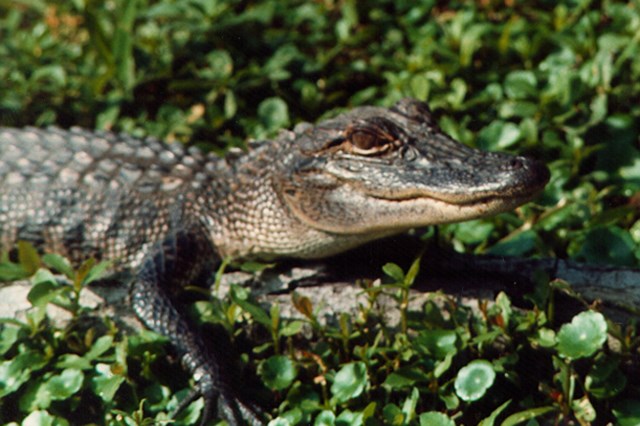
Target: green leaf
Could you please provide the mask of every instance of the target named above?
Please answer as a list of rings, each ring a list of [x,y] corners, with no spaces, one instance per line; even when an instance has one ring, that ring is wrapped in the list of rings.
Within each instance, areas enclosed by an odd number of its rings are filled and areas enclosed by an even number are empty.
[[[428,78],[423,74],[417,74],[412,77],[410,81],[411,92],[413,97],[420,100],[425,100],[428,98],[430,90],[430,83]]]
[[[113,336],[109,335],[105,335],[98,338],[92,345],[90,350],[83,357],[88,360],[94,360],[100,356],[112,347],[113,343]]]
[[[457,334],[454,330],[435,329],[433,330],[423,330],[416,338],[415,343],[428,354],[439,360],[444,359],[447,355],[457,353]]]
[[[117,27],[114,33],[112,41],[115,70],[117,77],[123,88],[127,91],[133,87],[135,78],[134,75],[134,65],[131,54],[133,44],[130,29]],[[135,5],[137,2],[133,1],[131,2],[126,2],[127,8],[131,7],[131,5]]]
[[[236,285],[232,285],[231,288],[230,295],[234,303],[235,303],[246,312],[249,313],[254,320],[268,329],[271,329],[272,323],[271,319],[264,309],[257,304],[252,302],[247,299],[248,295],[246,290]]]
[[[258,373],[266,385],[273,390],[283,390],[291,386],[296,377],[297,373],[296,369],[292,361],[288,357],[281,355],[275,355],[263,361],[258,368]]]
[[[604,94],[599,94],[593,99],[590,106],[591,112],[590,124],[596,124],[602,121],[606,118],[608,111],[608,97]]]
[[[65,354],[60,357],[55,365],[58,368],[66,369],[67,368],[86,370],[92,368],[91,362],[87,359],[79,356],[75,354]]]
[[[537,127],[535,127],[535,122],[531,122],[531,118],[536,116],[539,111],[539,106],[533,102],[521,101],[506,101],[499,105],[499,117],[503,119],[518,118],[530,118],[527,121],[523,120],[520,124],[521,135],[528,141],[531,139],[536,140],[537,138]]]
[[[364,424],[363,420],[364,414],[358,412],[354,413],[349,410],[344,410],[339,415],[336,420],[336,426],[361,426]]]
[[[240,265],[240,269],[245,272],[254,273],[258,273],[275,266],[275,263],[268,263],[253,261],[245,261]]]
[[[465,67],[470,65],[472,62],[473,55],[482,45],[482,41],[485,34],[491,30],[491,26],[486,23],[476,23],[471,25],[461,34],[460,47],[460,64]]]
[[[419,420],[420,426],[455,426],[455,422],[443,413],[437,412],[429,412],[423,413],[419,416]]]
[[[270,132],[289,126],[289,117],[287,104],[281,98],[268,98],[261,102],[258,108],[258,116],[261,122],[267,131]]]
[[[0,281],[14,281],[26,278],[30,275],[23,267],[23,266],[17,263],[7,262],[0,262]]]
[[[296,321],[292,321],[288,322],[281,328],[280,333],[281,336],[286,337],[292,336],[296,335],[300,333],[304,325],[304,322],[297,320]]]
[[[344,365],[336,374],[330,389],[334,399],[339,403],[342,403],[359,396],[364,391],[368,384],[368,379],[366,365],[362,362],[355,362]]]
[[[418,389],[414,387],[410,395],[406,399],[402,407],[402,411],[406,420],[411,421],[415,416],[415,412],[420,395]]]
[[[59,423],[56,421],[55,417],[50,414],[45,410],[32,411],[23,421],[21,425],[26,426],[36,425],[41,426],[54,426]]]
[[[0,328],[0,355],[4,355],[8,351],[9,351],[18,340],[22,333],[20,327],[10,326],[4,326]]]
[[[300,424],[302,419],[304,415],[301,409],[297,407],[294,407],[280,414],[276,421],[285,421],[289,425],[296,425]]]
[[[269,426],[292,426],[292,423],[287,419],[285,418],[279,417],[275,419],[274,419],[269,422]]]
[[[493,385],[496,375],[491,363],[485,360],[474,360],[459,370],[455,380],[455,387],[456,393],[463,401],[475,401],[483,397],[488,389]]]
[[[501,426],[514,426],[519,425],[527,421],[550,412],[556,410],[556,408],[552,406],[548,406],[544,407],[539,407],[525,410],[511,415],[504,420],[501,424]]]
[[[44,281],[32,286],[27,296],[27,298],[32,305],[37,307],[46,305],[57,297],[60,293],[62,289],[57,284],[50,282]]]
[[[440,378],[443,374],[447,372],[451,366],[453,358],[455,354],[451,353],[447,355],[446,354],[445,358],[440,361],[436,363],[433,373],[436,378]]]
[[[65,257],[55,254],[47,253],[42,256],[42,261],[47,267],[64,274],[67,278],[72,279],[74,274],[73,269],[69,261]]]
[[[411,387],[416,383],[429,383],[429,378],[421,368],[407,366],[398,368],[397,370],[387,376],[383,384],[383,385],[393,389],[399,389]]]
[[[33,82],[38,84],[56,87],[60,87],[65,85],[67,80],[67,74],[63,66],[58,64],[53,64],[51,65],[45,65],[34,70],[31,78]]]
[[[399,407],[396,404],[390,403],[383,408],[383,416],[384,424],[393,426],[406,424],[408,419],[406,419],[405,415]]]
[[[84,375],[81,370],[68,368],[64,370],[58,375],[52,376],[47,382],[46,386],[53,400],[62,400],[68,398],[80,390],[84,379]]]
[[[205,402],[203,398],[198,398],[190,404],[182,411],[176,416],[177,424],[192,425],[198,424],[198,420],[201,416],[204,409]],[[148,425],[144,424],[140,426],[154,426],[158,423],[152,420]]]
[[[555,346],[557,342],[556,338],[556,334],[553,330],[546,328],[539,328],[535,337],[531,338],[532,342],[541,346],[542,347],[549,348]]]
[[[594,311],[587,311],[579,314],[574,317],[570,324],[564,324],[558,333],[557,338],[558,343],[557,348],[559,354],[564,357],[574,359],[589,357],[602,347],[607,337],[607,325],[603,315]]]
[[[106,273],[113,265],[113,261],[102,261],[95,265],[90,268],[82,282],[83,285],[87,285],[93,282],[101,279],[105,277]]]
[[[640,130],[640,126],[637,119],[625,114],[615,113],[608,116],[602,124],[587,134],[589,140],[593,139],[592,143],[601,143],[601,149],[596,152],[596,166],[598,170],[603,170],[609,173],[610,179],[618,175],[625,179],[636,179],[640,178],[640,151],[637,145],[637,135]]]
[[[481,130],[478,135],[478,139],[477,143],[480,148],[486,150],[503,150],[513,145],[521,139],[521,130],[517,125],[511,122],[505,122],[500,120],[496,120]]]
[[[413,261],[404,279],[404,286],[412,286],[420,270],[420,265],[422,257],[422,254],[419,254]]]
[[[0,363],[0,397],[8,395],[12,393],[30,379],[31,374],[46,365],[46,360],[42,354],[34,351],[26,351],[16,356],[14,359],[4,361]]]
[[[38,269],[31,279],[31,281],[34,285],[38,285],[44,283],[53,284],[57,287],[61,287],[58,280],[55,275],[46,269]]]
[[[511,317],[512,312],[512,308],[511,301],[505,292],[500,291],[496,297],[496,302],[495,307],[499,309],[499,315],[502,321],[502,328],[507,329],[509,325]]]
[[[326,410],[322,410],[317,416],[314,422],[314,426],[334,426],[335,424],[335,420],[336,418],[334,413],[330,411]]]
[[[374,401],[368,404],[362,411],[362,416],[363,420],[366,420],[370,418],[374,418],[376,414],[376,409],[377,403]]]
[[[44,377],[33,377],[25,386],[26,388],[20,397],[18,406],[21,412],[29,412],[41,409],[47,409],[51,406],[52,398]]]
[[[605,264],[610,264],[622,266],[631,266],[636,264],[636,260],[634,252],[635,248],[635,244],[628,232],[616,226],[604,228],[600,227],[589,231],[586,237],[583,245],[576,257],[590,263]]]
[[[36,249],[31,243],[22,240],[18,242],[18,257],[19,263],[28,274],[31,275],[35,273],[39,268],[41,263],[39,255]]]
[[[504,91],[507,96],[513,99],[520,99],[535,98],[538,94],[536,74],[530,71],[519,71],[511,71],[506,77],[504,83]]]
[[[584,397],[571,401],[571,407],[573,411],[575,416],[585,424],[588,424],[592,422],[596,419],[596,412],[588,397],[585,395]]]
[[[224,105],[224,115],[226,119],[230,119],[235,116],[238,109],[237,101],[233,91],[227,90],[225,94]]]
[[[487,253],[497,256],[522,256],[526,255],[534,249],[538,240],[538,236],[536,232],[530,229],[525,231],[510,235],[509,237],[502,240],[489,249]]]
[[[297,59],[304,59],[301,53],[295,45],[291,44],[287,44],[277,49],[274,53],[264,65],[264,71],[271,81],[277,81],[289,79],[291,74],[287,68],[291,63]]]
[[[112,371],[111,366],[107,364],[97,364],[95,369],[98,374],[93,378],[91,383],[93,391],[105,402],[112,402],[115,394],[118,390],[125,379],[125,377],[121,375],[115,375]]]
[[[200,77],[214,80],[224,80],[230,77],[233,72],[233,60],[230,54],[225,50],[213,50],[205,56],[208,66],[207,68],[199,71]]]
[[[455,238],[465,243],[471,244],[483,242],[487,240],[492,232],[495,228],[494,224],[485,220],[472,220],[454,225],[455,233]]]
[[[388,276],[395,280],[396,282],[401,283],[404,281],[405,275],[403,270],[397,264],[391,263],[386,263],[382,268],[383,272]]]
[[[477,425],[480,426],[494,426],[495,423],[497,418],[508,406],[511,402],[511,400],[508,400],[493,411],[490,415],[490,416],[480,421],[481,422]]]
[[[620,361],[620,357],[609,355],[602,353],[597,356],[594,364],[585,379],[585,387],[589,392],[590,395],[598,399],[611,398],[617,395],[624,390],[627,384],[627,378],[623,372],[619,369]]]
[[[617,421],[617,426],[636,426],[640,424],[640,400],[636,399],[625,399],[615,404],[612,412],[615,417]]]

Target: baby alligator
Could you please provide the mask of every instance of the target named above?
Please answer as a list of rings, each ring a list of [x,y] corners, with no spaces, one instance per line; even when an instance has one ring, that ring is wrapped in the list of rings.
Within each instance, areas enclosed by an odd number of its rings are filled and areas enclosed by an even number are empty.
[[[21,239],[31,242],[42,250],[63,254],[77,263],[90,257],[115,260],[116,270],[131,275],[130,305],[147,327],[168,337],[198,385],[182,406],[202,395],[205,401],[204,422],[216,414],[231,424],[263,424],[258,411],[235,395],[221,377],[216,357],[190,325],[172,297],[178,288],[203,276],[209,276],[221,259],[234,258],[274,259],[279,257],[318,258],[338,253],[371,240],[402,232],[413,227],[469,220],[512,209],[532,199],[545,185],[550,175],[544,164],[529,158],[479,151],[460,144],[439,130],[426,104],[406,98],[390,108],[361,107],[315,125],[301,124],[293,131],[283,131],[277,139],[260,143],[245,154],[226,160],[175,144],[166,145],[154,139],[138,140],[125,135],[76,129],[0,129],[0,250],[7,252]]]

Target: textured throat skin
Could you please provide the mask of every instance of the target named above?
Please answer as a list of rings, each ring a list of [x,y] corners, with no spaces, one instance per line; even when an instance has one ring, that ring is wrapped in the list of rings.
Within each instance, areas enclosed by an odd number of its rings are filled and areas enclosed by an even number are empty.
[[[415,227],[477,218],[515,208],[540,192],[550,177],[547,168],[536,160],[504,154],[481,152],[462,145],[440,131],[425,104],[406,98],[390,108],[362,107],[315,125],[303,124],[271,141],[264,142],[240,157],[226,160],[152,140],[138,140],[122,135],[78,130],[0,129],[0,250],[10,251],[18,240],[30,241],[43,250],[65,254],[77,263],[88,257],[117,260],[117,268],[131,272],[131,306],[147,327],[169,337],[198,386],[184,404],[201,394],[206,398],[204,421],[216,411],[231,424],[263,424],[260,411],[235,396],[219,369],[216,357],[178,309],[167,290],[213,270],[218,259],[229,257],[289,257],[312,258],[331,255],[365,242]]]

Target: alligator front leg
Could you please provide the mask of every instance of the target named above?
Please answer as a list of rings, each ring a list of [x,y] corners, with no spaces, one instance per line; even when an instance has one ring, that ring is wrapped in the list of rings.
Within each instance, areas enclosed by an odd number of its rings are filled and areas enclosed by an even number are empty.
[[[214,353],[208,349],[200,335],[194,330],[185,317],[176,307],[170,296],[170,286],[175,286],[177,281],[184,280],[184,268],[195,265],[189,265],[194,257],[189,255],[194,249],[180,250],[186,246],[180,242],[188,239],[174,236],[157,245],[143,260],[135,276],[131,291],[131,305],[137,316],[152,330],[169,338],[176,349],[183,364],[197,382],[197,387],[180,403],[176,413],[200,396],[204,397],[205,405],[201,425],[217,416],[224,419],[232,426],[245,424],[254,425],[263,425],[259,411],[252,406],[240,400],[221,377],[219,363]]]

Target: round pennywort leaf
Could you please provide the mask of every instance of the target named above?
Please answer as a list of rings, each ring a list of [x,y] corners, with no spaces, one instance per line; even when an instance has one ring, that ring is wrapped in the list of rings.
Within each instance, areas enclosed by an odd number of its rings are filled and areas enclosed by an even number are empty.
[[[475,360],[459,370],[458,374],[455,381],[455,387],[456,393],[463,401],[474,401],[480,399],[493,384],[496,375],[491,363],[485,360]]]
[[[567,358],[576,359],[590,356],[600,349],[605,341],[607,336],[607,325],[603,315],[597,312],[591,311],[587,311],[579,314],[574,317],[570,324],[564,324],[558,333],[557,338],[558,344],[557,349],[560,355]]]
[[[290,386],[297,374],[294,364],[288,357],[280,355],[276,355],[267,359],[261,363],[258,372],[266,385],[274,390],[282,390]]]

